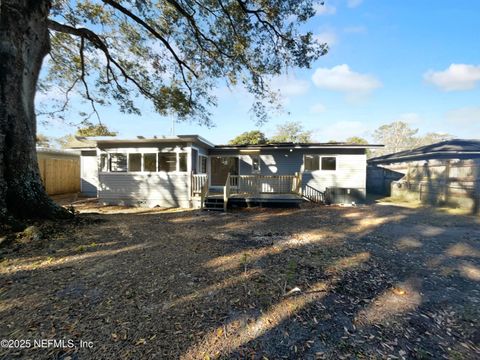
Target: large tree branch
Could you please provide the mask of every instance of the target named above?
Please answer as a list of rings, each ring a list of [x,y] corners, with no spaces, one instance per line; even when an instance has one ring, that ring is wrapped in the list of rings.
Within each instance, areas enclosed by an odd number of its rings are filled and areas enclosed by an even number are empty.
[[[86,79],[85,62],[84,52],[85,44],[85,39],[84,37],[80,37],[80,56],[81,70],[80,79],[84,85],[86,98],[89,100],[92,107],[93,111],[96,115],[100,123],[101,123],[99,115],[95,105],[95,100],[91,97]]]
[[[198,26],[196,21],[193,15],[191,15],[188,11],[184,9],[180,3],[175,0],[165,0],[170,4],[184,17],[185,17],[193,30],[196,39],[199,46],[205,51],[210,52],[206,49],[202,47],[202,39],[208,43],[212,44],[219,53],[228,58],[232,59],[235,57],[227,53],[219,46],[217,42],[213,40],[204,34]],[[215,56],[212,57],[215,59]]]
[[[77,36],[84,38],[90,41],[94,47],[100,50],[104,53],[107,60],[107,67],[110,71],[115,81],[115,76],[110,64],[114,64],[117,69],[119,70],[126,80],[132,81],[136,87],[140,90],[140,92],[149,98],[156,98],[136,80],[128,74],[126,70],[112,57],[109,51],[108,47],[102,39],[95,33],[89,29],[85,28],[77,28],[67,25],[61,24],[53,20],[48,20],[48,27],[52,30]]]
[[[195,71],[184,61],[179,58],[175,51],[167,40],[154,28],[142,19],[123,6],[112,0],[101,0],[105,3],[111,6],[124,14],[147,30],[151,34],[162,42],[162,43],[168,50],[174,58],[180,68],[181,73],[185,83],[187,83],[186,77],[183,69],[184,67],[190,71],[195,77],[198,77]]]

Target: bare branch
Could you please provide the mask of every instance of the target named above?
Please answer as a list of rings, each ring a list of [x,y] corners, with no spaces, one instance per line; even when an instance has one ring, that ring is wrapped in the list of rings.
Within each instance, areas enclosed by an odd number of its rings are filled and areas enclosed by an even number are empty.
[[[52,20],[48,20],[48,25],[50,29],[56,31],[66,33],[84,38],[88,40],[92,43],[94,47],[100,50],[105,54],[107,61],[107,67],[109,67],[110,62],[116,66],[119,70],[126,80],[132,81],[142,94],[149,98],[155,99],[155,96],[146,89],[127,73],[125,69],[112,57],[109,51],[108,47],[104,42],[99,36],[89,29],[85,28],[75,28],[67,25],[61,24],[57,22]],[[115,76],[113,71],[110,67],[110,71],[114,77]]]
[[[190,71],[195,77],[198,77],[194,70],[184,61],[180,59],[168,41],[155,29],[141,18],[134,14],[132,12],[116,2],[112,0],[101,0],[105,3],[109,5],[118,10],[136,22],[151,33],[155,37],[160,40],[169,51],[179,65],[184,81],[187,81],[184,74],[183,67],[184,67]]]
[[[95,101],[91,96],[90,94],[88,85],[85,78],[85,64],[84,53],[84,49],[85,43],[84,45],[85,38],[81,36],[80,41],[80,54],[81,72],[80,79],[84,85],[86,98],[89,100],[92,107],[93,112],[95,113],[99,122],[101,123],[100,117],[97,110],[95,105]]]

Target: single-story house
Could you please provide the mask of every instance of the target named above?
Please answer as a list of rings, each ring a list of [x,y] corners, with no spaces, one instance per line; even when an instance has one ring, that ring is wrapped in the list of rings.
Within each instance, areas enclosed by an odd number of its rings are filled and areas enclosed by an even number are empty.
[[[439,204],[472,209],[472,211],[478,211],[480,202],[480,140],[452,139],[413,149],[368,159],[368,176],[367,187],[371,190],[387,189],[393,197],[404,198],[408,200],[416,200],[434,205]]]
[[[179,136],[124,139],[113,137],[77,138],[69,146],[81,152],[81,192],[89,196],[97,196],[102,203],[186,208],[203,206],[205,198],[214,201],[216,196],[223,207],[231,199],[256,202],[269,201],[301,201],[305,198],[314,201],[322,201],[327,189],[333,194],[348,195],[348,201],[358,201],[364,198],[366,193],[366,149],[381,146],[340,143],[282,143],[258,145],[215,145],[198,135],[177,135]]]

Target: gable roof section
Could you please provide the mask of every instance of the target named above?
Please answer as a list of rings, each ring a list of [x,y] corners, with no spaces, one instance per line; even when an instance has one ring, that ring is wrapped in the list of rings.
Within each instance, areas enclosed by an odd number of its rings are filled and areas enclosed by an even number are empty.
[[[367,163],[374,164],[384,164],[420,160],[436,159],[457,158],[459,157],[464,158],[480,157],[480,140],[470,139],[453,139],[432,144],[416,148],[417,149],[403,151],[369,159]]]

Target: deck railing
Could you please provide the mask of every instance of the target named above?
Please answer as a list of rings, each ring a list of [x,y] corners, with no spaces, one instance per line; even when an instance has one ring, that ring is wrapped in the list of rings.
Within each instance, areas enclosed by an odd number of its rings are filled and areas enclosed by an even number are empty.
[[[230,193],[247,194],[263,194],[267,193],[272,194],[287,194],[298,193],[300,184],[299,175],[262,175],[257,174],[253,175],[230,175],[229,177]]]
[[[192,174],[192,194],[195,195],[199,195],[201,192],[204,186],[204,184],[208,182],[207,174]]]

